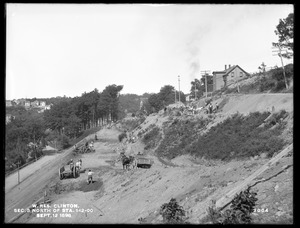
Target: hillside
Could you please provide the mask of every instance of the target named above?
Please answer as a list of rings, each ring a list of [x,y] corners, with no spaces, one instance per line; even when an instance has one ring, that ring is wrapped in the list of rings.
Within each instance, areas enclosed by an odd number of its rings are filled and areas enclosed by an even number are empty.
[[[13,221],[19,223],[117,223],[121,224],[126,223],[134,224],[143,223],[162,223],[162,218],[159,214],[159,210],[162,204],[169,202],[174,197],[187,213],[187,222],[194,224],[208,223],[205,219],[211,200],[218,200],[231,190],[237,187],[253,173],[293,142],[293,94],[274,94],[237,95],[224,95],[215,97],[213,104],[216,102],[221,105],[217,113],[209,115],[202,112],[194,115],[171,104],[166,112],[162,111],[150,115],[140,123],[137,117],[117,122],[112,128],[101,129],[97,134],[99,139],[94,145],[96,152],[74,156],[71,148],[62,153],[59,159],[55,157],[46,167],[34,173],[18,186],[6,193],[6,221]],[[271,224],[293,223],[293,157],[290,153],[257,177],[251,182],[258,194],[256,213],[252,213],[253,223]],[[54,209],[54,205],[67,204],[76,204],[87,211],[59,213],[55,216],[37,217],[36,213],[27,213],[17,218],[18,213],[12,212],[13,208],[25,208],[44,195],[45,191],[51,201],[50,208]],[[82,158],[83,164],[83,170],[93,169],[95,182],[87,186],[87,171],[82,173],[79,177],[59,180],[57,171],[59,166],[72,157],[76,159]],[[126,155],[137,155],[140,151],[146,156],[153,159],[154,163],[150,169],[132,169],[128,171],[122,170],[121,162],[115,162],[123,148]],[[133,143],[119,142],[118,137],[125,128],[130,130],[135,139]],[[269,209],[264,214],[257,209]],[[273,115],[266,113],[273,108]],[[264,140],[272,142],[268,146]],[[204,101],[199,101],[199,107]],[[256,148],[253,153],[250,148]],[[207,150],[214,147],[214,151]],[[227,146],[234,145],[233,149]],[[248,147],[250,152],[245,152]],[[218,132],[222,129],[223,134]],[[21,200],[26,196],[26,200]]]

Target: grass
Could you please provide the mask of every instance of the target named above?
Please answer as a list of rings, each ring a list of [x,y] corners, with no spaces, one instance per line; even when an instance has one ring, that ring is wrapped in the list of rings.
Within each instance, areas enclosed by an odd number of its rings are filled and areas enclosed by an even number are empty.
[[[145,149],[147,150],[155,147],[161,138],[161,136],[160,129],[157,127],[155,127],[150,130],[150,131],[145,134],[142,140],[145,145]]]
[[[183,120],[175,119],[169,127],[165,127],[164,134],[165,136],[163,140],[160,144],[156,151],[159,156],[164,156],[170,159],[183,154],[185,148],[192,142],[197,138],[197,133],[208,123],[209,119],[187,120]]]
[[[239,114],[235,114],[224,121],[213,127],[206,133],[202,135],[198,134],[204,126],[208,123],[209,119],[203,119],[200,121],[182,121],[178,120],[173,122],[170,127],[165,130],[165,136],[162,142],[155,152],[160,156],[171,159],[183,154],[189,154],[208,159],[219,159],[223,160],[240,159],[258,155],[264,152],[270,157],[275,153],[282,149],[284,145],[284,141],[279,137],[284,128],[280,124],[276,127],[271,129],[272,124],[267,124],[263,127],[259,127],[269,115],[267,112],[263,113],[255,112],[245,116]],[[282,118],[286,114],[283,112],[277,114],[276,119]]]

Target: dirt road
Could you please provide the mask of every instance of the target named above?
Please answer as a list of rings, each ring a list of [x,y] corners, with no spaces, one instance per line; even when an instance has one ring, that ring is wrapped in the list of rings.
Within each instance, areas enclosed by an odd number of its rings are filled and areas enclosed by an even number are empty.
[[[48,155],[41,158],[37,161],[19,170],[19,177],[20,182],[22,182],[31,175],[35,172],[39,170],[43,167],[48,163],[60,155],[58,154],[51,154],[53,155]],[[18,183],[18,172],[15,172],[5,178],[5,192],[7,193],[11,188],[15,187]]]

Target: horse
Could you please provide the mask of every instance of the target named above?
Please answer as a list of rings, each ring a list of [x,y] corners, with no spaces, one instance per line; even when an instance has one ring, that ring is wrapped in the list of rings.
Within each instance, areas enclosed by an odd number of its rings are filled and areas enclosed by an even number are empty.
[[[131,164],[133,169],[134,168],[136,167],[136,161],[135,157],[131,156],[127,157],[127,156],[123,154],[122,153],[120,157],[117,161],[121,160],[122,161],[123,169],[127,169],[126,170],[130,167]]]
[[[133,169],[137,168],[137,164],[136,160],[134,156],[129,156],[129,159],[130,161],[128,166],[130,166],[131,164],[132,168]]]

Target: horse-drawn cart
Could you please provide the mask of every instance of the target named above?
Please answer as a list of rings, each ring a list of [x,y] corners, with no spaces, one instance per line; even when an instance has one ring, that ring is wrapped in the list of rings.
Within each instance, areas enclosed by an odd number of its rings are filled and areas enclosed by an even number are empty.
[[[152,159],[140,156],[136,157],[136,164],[137,168],[150,168],[154,162]]]
[[[76,178],[79,174],[79,169],[76,167],[74,165],[72,169],[70,166],[71,165],[67,165],[65,166],[64,166],[60,168],[59,169],[59,177],[61,180],[65,178],[66,177],[72,177]]]

